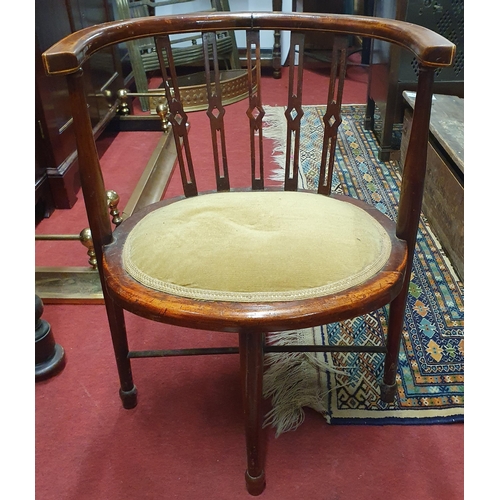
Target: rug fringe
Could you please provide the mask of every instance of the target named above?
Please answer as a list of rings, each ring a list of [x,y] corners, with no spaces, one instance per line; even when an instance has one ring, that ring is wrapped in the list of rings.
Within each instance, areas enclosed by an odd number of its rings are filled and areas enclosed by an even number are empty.
[[[278,353],[266,354],[265,358],[264,389],[263,393],[265,398],[271,398],[272,408],[265,416],[264,427],[271,426],[275,428],[277,437],[282,433],[294,430],[302,424],[305,418],[304,407],[309,407],[324,415],[327,410],[327,398],[330,391],[322,389],[322,385],[319,381],[320,370],[347,376],[345,372],[335,368],[330,364],[319,359],[317,353],[301,352],[297,353]],[[268,344],[273,345],[314,345],[314,329],[301,330],[273,333],[268,335]]]
[[[273,151],[285,152],[285,145],[282,140],[286,137],[287,124],[284,112],[284,108],[279,106],[262,106],[265,113],[264,118],[264,122],[263,133],[265,137],[276,141],[276,145]]]
[[[277,164],[278,168],[272,170],[270,177],[271,180],[284,182],[284,178],[286,146],[283,138],[286,138],[287,126],[286,118],[284,114],[284,107],[262,106],[265,112],[263,132],[263,136],[274,141],[272,155],[273,162]]]

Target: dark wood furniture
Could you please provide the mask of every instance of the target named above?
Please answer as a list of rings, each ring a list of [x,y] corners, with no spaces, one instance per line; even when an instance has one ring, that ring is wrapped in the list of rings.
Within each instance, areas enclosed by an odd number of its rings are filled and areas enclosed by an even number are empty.
[[[115,19],[114,0],[97,0],[68,2],[64,0],[39,0],[36,5],[35,52],[35,226],[45,217],[49,217],[55,209],[70,209],[76,201],[80,190],[80,179],[72,113],[70,108],[68,88],[64,77],[48,77],[43,68],[41,53],[63,37],[80,29]],[[109,143],[109,137],[121,130],[162,130],[161,120],[155,116],[121,116],[117,115],[122,102],[119,98],[120,92],[135,86],[129,55],[124,44],[101,51],[85,63],[84,84],[87,92],[89,111],[94,135],[97,140],[98,153],[102,154]],[[85,250],[82,246],[82,266],[37,267],[35,273],[36,292],[45,303],[103,303],[102,293],[97,270],[85,266]],[[165,187],[173,168],[176,153],[169,129],[160,140],[134,192],[134,203],[139,206],[150,201],[159,199],[158,191]],[[73,235],[45,235],[46,239],[57,240],[80,239],[80,232],[86,228],[76,227]],[[36,235],[35,239],[42,239],[42,235]],[[136,207],[127,206],[131,211]],[[149,186],[154,183],[155,189]]]
[[[404,100],[402,94],[404,90],[415,90],[417,83],[417,63],[413,55],[392,44],[373,39],[371,53],[365,126],[374,131],[379,143],[379,159],[385,161],[392,159],[397,160],[399,156],[400,142],[400,129],[396,130],[395,126],[402,123],[403,119]],[[373,16],[402,20],[424,26],[444,36],[456,45],[456,56],[451,67],[437,69],[435,76],[434,89],[435,93],[455,95],[463,98],[464,92],[464,0],[442,0],[438,1],[424,0],[411,1],[407,0],[374,0]]]
[[[317,61],[319,64],[323,63],[330,64],[331,50],[333,35],[317,32],[313,32],[306,35],[305,50],[305,55],[313,61]],[[346,0],[334,0],[326,2],[319,0],[303,0],[300,6],[302,12],[317,13],[340,14],[354,14],[352,1]],[[297,12],[297,0],[292,0],[292,11]]]
[[[433,98],[428,149],[427,168],[423,201],[423,212],[461,280],[464,280],[464,99],[454,96],[435,94]],[[404,91],[403,96],[407,104],[404,116],[401,146],[401,160],[400,165],[404,165],[413,118],[413,110],[415,99],[414,92]]]
[[[259,495],[265,489],[262,385],[264,352],[293,351],[293,346],[266,346],[266,333],[311,327],[358,316],[390,304],[386,346],[295,346],[296,350],[384,352],[385,368],[380,387],[382,401],[391,402],[396,394],[396,376],[403,321],[422,200],[434,70],[452,63],[455,45],[430,30],[393,20],[341,15],[262,13],[240,13],[162,17],[118,22],[89,28],[66,38],[44,53],[43,59],[48,74],[67,76],[82,176],[82,183],[120,380],[120,394],[124,408],[133,408],[137,403],[137,391],[132,377],[131,358],[239,352],[243,392],[247,456],[246,485],[251,495]],[[308,90],[303,79],[304,33],[316,31],[372,37],[400,44],[412,51],[419,62],[418,96],[414,108],[412,131],[404,170],[397,223],[392,221],[369,204],[331,192],[337,129],[340,123],[342,83],[345,72],[345,50],[334,49],[326,109],[322,156],[317,192],[299,190],[300,121],[302,114],[302,94]],[[87,94],[80,66],[103,47],[144,36],[156,36],[157,50],[167,56],[169,72],[162,66],[171,126],[176,144],[184,197],[159,201],[130,216],[113,231],[87,104]],[[259,81],[260,69],[259,31],[264,30],[292,30],[291,46],[297,49],[298,64],[291,62],[288,95],[284,190],[265,188],[262,125],[264,110]],[[212,62],[207,54],[215,52],[215,30],[240,29],[247,31],[249,103],[242,117],[250,141],[247,161],[251,171],[249,191],[231,190],[217,57]],[[199,194],[194,162],[197,132],[187,133],[187,118],[181,102],[168,35],[202,30],[208,75],[214,75],[214,81],[207,80],[207,88],[211,88],[207,122],[212,140],[216,192]],[[131,351],[127,341],[124,310],[156,321],[198,329],[238,333],[239,348]],[[294,251],[300,247],[310,248],[310,236],[319,240],[314,253]],[[321,248],[328,253],[311,267],[310,261]],[[275,244],[285,244],[285,253],[275,253]],[[320,224],[306,239],[302,231],[309,231],[314,223]],[[260,241],[257,250],[249,250],[256,237]],[[175,258],[181,258],[181,265],[168,268]],[[254,86],[253,65],[257,68],[257,87]],[[179,278],[156,273],[179,272]],[[202,275],[206,283],[190,285]],[[195,245],[205,249],[190,256]],[[332,244],[338,245],[338,253],[331,255]],[[283,272],[275,273],[272,266],[279,265]],[[309,281],[313,275],[320,280],[313,284]],[[173,245],[167,241],[174,234]],[[266,218],[269,209],[275,214]]]
[[[97,0],[70,2],[63,0],[40,0],[36,2],[35,21],[35,129],[36,145],[35,155],[36,169],[36,205],[40,205],[38,218],[49,215],[54,208],[61,209],[71,208],[76,201],[80,186],[75,138],[67,86],[64,77],[48,78],[43,69],[41,57],[41,53],[63,37],[82,28],[113,20],[112,0]],[[116,47],[104,50],[86,63],[85,82],[89,97],[89,110],[94,133],[97,138],[115,114],[116,91],[124,86],[120,55]]]
[[[44,307],[43,302],[38,295],[35,295],[35,381],[39,381],[44,380],[53,376],[60,372],[66,366],[66,357],[64,349],[61,345],[56,343],[50,324],[46,320],[42,318]]]

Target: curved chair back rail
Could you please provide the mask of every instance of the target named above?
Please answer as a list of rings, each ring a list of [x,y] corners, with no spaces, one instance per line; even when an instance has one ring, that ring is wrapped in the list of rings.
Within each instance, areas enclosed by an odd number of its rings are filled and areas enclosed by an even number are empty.
[[[174,16],[161,16],[106,23],[83,29],[66,37],[42,54],[47,74],[67,74],[77,71],[91,55],[105,46],[146,37],[198,31],[261,29],[308,31],[312,30],[371,37],[395,43],[413,52],[423,66],[436,67],[451,65],[456,46],[440,35],[426,28],[403,21],[360,16],[317,14],[249,13],[211,13]]]

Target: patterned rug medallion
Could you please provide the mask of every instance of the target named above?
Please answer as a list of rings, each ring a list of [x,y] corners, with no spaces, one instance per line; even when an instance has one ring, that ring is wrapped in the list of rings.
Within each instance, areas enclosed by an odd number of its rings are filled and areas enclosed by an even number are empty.
[[[303,407],[310,407],[322,413],[328,423],[375,424],[425,424],[463,421],[464,405],[464,320],[463,287],[427,223],[422,216],[417,243],[417,251],[412,274],[399,363],[397,399],[393,405],[380,402],[378,385],[383,373],[383,354],[357,353],[313,354],[309,353],[266,355],[265,395],[272,398],[273,408],[265,423],[275,426],[277,434],[295,428],[304,418]],[[343,105],[343,120],[339,130],[333,189],[370,203],[395,220],[400,181],[399,166],[394,162],[380,162],[377,158],[377,144],[373,134],[363,128],[365,105]],[[270,341],[275,343],[358,344],[379,343],[386,326],[388,311],[384,308],[374,313],[340,323],[304,330],[283,335],[276,334]],[[300,135],[307,147],[301,147],[300,160],[302,187],[312,189],[317,187],[322,142],[324,106],[305,106]],[[283,115],[284,108],[267,107],[265,135],[275,141],[274,157],[278,165],[283,157],[286,126]],[[283,168],[277,168],[275,176],[283,178]],[[349,164],[343,161],[342,156],[349,158]]]

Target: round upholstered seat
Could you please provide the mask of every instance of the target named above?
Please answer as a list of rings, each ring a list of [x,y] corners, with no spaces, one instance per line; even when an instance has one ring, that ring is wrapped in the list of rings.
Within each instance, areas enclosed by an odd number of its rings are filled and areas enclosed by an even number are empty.
[[[369,280],[386,265],[391,251],[391,239],[381,224],[356,205],[333,198],[305,192],[264,191],[260,192],[230,192],[207,194],[181,200],[156,209],[140,220],[130,232],[124,244],[122,258],[125,271],[141,284],[155,290],[192,299],[237,302],[293,301],[324,296],[340,292]]]

